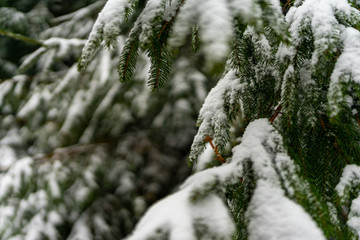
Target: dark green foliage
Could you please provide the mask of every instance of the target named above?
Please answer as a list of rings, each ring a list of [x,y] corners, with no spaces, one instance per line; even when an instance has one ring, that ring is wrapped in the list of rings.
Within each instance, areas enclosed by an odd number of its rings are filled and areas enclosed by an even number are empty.
[[[150,39],[149,44],[146,48],[147,54],[150,59],[151,65],[149,73],[150,73],[148,83],[149,86],[154,90],[158,89],[159,87],[163,87],[170,75],[172,66],[172,60],[171,53],[167,49],[166,44],[169,37],[172,22],[165,22],[160,18],[155,18],[155,22],[152,24],[152,28],[153,34]]]
[[[243,165],[243,176],[239,183],[235,184],[231,186],[228,186],[226,194],[226,198],[230,202],[228,203],[230,211],[236,223],[236,233],[234,239],[237,240],[247,240],[248,238],[247,228],[248,220],[246,216],[246,211],[254,191],[256,186],[255,185],[256,180],[251,161],[246,161]]]
[[[130,20],[129,19],[133,14],[135,10],[138,5],[140,0],[132,0],[127,3],[131,6],[126,6],[124,10],[124,20],[126,21]]]
[[[139,48],[139,36],[141,32],[140,27],[138,27],[133,29],[129,36],[129,37],[126,41],[121,53],[119,65],[118,72],[120,79],[121,82],[126,82],[132,79],[133,73],[134,73],[137,61]]]
[[[149,56],[151,61],[150,76],[148,81],[148,85],[154,90],[155,90],[160,87],[163,87],[170,75],[171,71],[172,64],[171,53],[166,49],[162,48],[155,52],[148,52],[148,56]],[[156,49],[155,45],[153,49]],[[154,55],[152,54],[157,53]]]
[[[196,163],[210,139],[217,156],[229,157],[224,165],[212,168],[215,172],[233,161],[231,150],[234,146],[242,144],[246,125],[260,118],[268,119],[272,125],[268,136],[257,147],[265,152],[267,164],[259,167],[253,156],[239,161],[239,176],[227,187],[227,178],[215,174],[206,182],[200,184],[189,193],[189,204],[196,204],[210,196],[224,197],[235,222],[237,231],[233,239],[245,240],[249,238],[251,218],[251,201],[261,180],[271,182],[283,198],[302,208],[313,220],[327,239],[356,240],[356,232],[347,223],[353,200],[359,197],[359,184],[355,180],[348,185],[343,196],[337,189],[343,169],[350,164],[360,165],[360,94],[359,79],[353,69],[340,68],[338,75],[333,75],[340,58],[351,49],[359,50],[359,45],[347,46],[345,32],[351,28],[357,33],[360,28],[360,12],[352,7],[345,11],[336,5],[336,1],[319,1],[330,10],[317,9],[315,0],[298,1],[282,0],[282,10],[269,1],[253,0],[253,16],[230,10],[228,23],[233,32],[222,42],[204,37],[204,29],[209,28],[199,15],[191,19],[180,19],[181,12],[187,1],[152,1],[128,0],[121,13],[99,18],[86,44],[77,66],[79,70],[87,70],[81,74],[74,72],[73,57],[62,59],[55,55],[51,60],[67,62],[60,66],[44,68],[39,74],[33,66],[34,77],[27,76],[13,81],[1,82],[1,119],[0,140],[11,130],[19,134],[21,141],[10,147],[20,146],[19,155],[32,157],[31,169],[41,166],[55,168],[59,157],[64,163],[62,170],[69,176],[59,183],[61,196],[52,193],[53,189],[47,175],[55,169],[35,170],[32,176],[20,176],[21,188],[9,188],[6,197],[0,200],[0,204],[10,204],[12,198],[26,199],[33,194],[45,193],[50,203],[43,208],[48,212],[65,204],[68,212],[63,213],[63,222],[57,225],[58,232],[64,239],[74,233],[72,224],[86,218],[86,224],[96,239],[114,239],[128,234],[144,209],[136,210],[135,201],[141,199],[147,206],[170,191],[173,184],[167,179],[178,174],[174,156],[186,156],[194,132],[192,120],[203,101],[198,89],[206,78],[217,78],[224,69],[223,77],[209,94],[198,119],[199,132],[194,141],[190,155],[190,164]],[[0,29],[31,35],[26,15],[11,8],[0,8]],[[215,238],[201,219],[194,219],[195,237],[206,239]],[[43,46],[33,62],[48,63],[45,57],[60,50],[60,46],[53,47]],[[323,25],[313,20],[318,12],[334,15],[325,24],[327,31],[316,31]],[[80,186],[89,187],[86,198],[76,201],[69,198]],[[73,9],[67,0],[49,10],[60,15]],[[99,231],[95,220],[98,213],[111,228],[105,231]],[[174,31],[178,19],[183,21],[184,35],[179,38]],[[214,42],[220,44],[221,54],[205,52]],[[24,213],[24,224],[35,216],[37,209],[31,209]],[[161,230],[154,235],[168,239],[170,229]],[[87,181],[83,169],[93,174],[94,185]],[[147,84],[157,95],[148,95],[143,76],[148,77]],[[33,97],[37,101],[30,110],[23,110]],[[115,80],[112,70],[117,67],[121,84]],[[145,161],[150,161],[154,169],[142,170]],[[23,225],[13,227],[13,235],[20,233]],[[271,174],[261,173],[261,167],[269,167]],[[207,167],[222,165],[214,159]],[[70,218],[66,214],[75,209],[76,217]],[[159,184],[150,191],[152,179]],[[9,20],[13,14],[19,14],[13,23]],[[103,41],[108,50],[100,50]],[[141,70],[149,67],[148,75]],[[83,1],[84,6],[94,1]],[[118,64],[111,59],[119,57]],[[286,24],[283,15],[288,14]],[[180,43],[172,46],[172,40]],[[126,181],[134,183],[130,188]],[[123,35],[129,32],[127,39]],[[111,27],[107,26],[109,18]]]
[[[0,3],[0,7],[10,7],[15,8],[20,11],[23,12],[27,12],[31,10],[39,1],[40,0],[2,0]]]
[[[192,32],[192,49],[194,53],[197,53],[200,47],[201,43],[199,35],[199,27],[197,26],[198,27],[193,27]]]

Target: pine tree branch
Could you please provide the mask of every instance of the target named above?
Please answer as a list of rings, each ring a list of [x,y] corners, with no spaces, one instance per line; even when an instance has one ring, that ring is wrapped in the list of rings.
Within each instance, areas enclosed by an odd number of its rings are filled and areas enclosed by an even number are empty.
[[[130,57],[132,53],[134,46],[136,42],[134,42],[131,46],[128,54],[127,57],[124,68],[123,73],[122,71],[123,77],[124,82],[126,78],[126,75],[130,59]]]
[[[0,35],[1,35],[25,42],[36,45],[42,46],[43,44],[43,42],[36,39],[32,38],[16,33],[15,33],[0,29]]]
[[[126,82],[131,79],[135,70],[138,57],[139,43],[139,36],[141,32],[141,27],[140,29],[139,25],[135,25],[134,28],[130,34],[121,53],[119,66],[118,68],[118,72],[120,79],[121,82]]]
[[[159,84],[160,74],[160,63],[158,66],[156,79],[153,86],[153,89],[156,89],[157,88]],[[163,45],[162,45],[158,59],[159,63],[161,62],[161,58],[163,53],[163,49],[165,44],[163,42]]]
[[[154,36],[152,44],[152,49],[148,49],[152,64],[150,72],[151,72],[151,76],[147,84],[152,87],[152,91],[158,89],[169,77],[171,70],[170,66],[166,66],[166,62],[168,63],[172,62],[170,56],[171,54],[167,51],[166,46],[170,31],[173,23],[176,17],[180,11],[180,9],[184,2],[184,0],[181,0],[178,5],[175,13],[169,21],[163,21],[162,26],[157,36]]]
[[[33,158],[40,163],[42,163],[56,159],[58,159],[66,155],[71,155],[85,153],[91,152],[93,150],[97,147],[107,145],[105,144],[110,144],[113,142],[98,142],[98,143],[78,144],[65,147],[59,148],[54,149],[54,151],[46,153],[42,153],[34,155]]]
[[[200,27],[193,27],[192,34],[192,49],[194,53],[197,53],[200,46],[199,28]]]
[[[162,33],[167,27],[168,26],[170,27],[175,19],[179,12],[181,7],[183,4],[185,0],[181,0],[178,6],[174,15],[171,19],[170,21],[165,21],[165,23],[160,31],[158,35],[158,37],[159,39]]]

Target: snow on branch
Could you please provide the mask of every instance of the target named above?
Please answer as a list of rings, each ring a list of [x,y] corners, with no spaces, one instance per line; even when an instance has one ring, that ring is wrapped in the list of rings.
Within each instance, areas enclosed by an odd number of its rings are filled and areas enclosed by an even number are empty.
[[[255,190],[247,211],[247,217],[249,221],[248,230],[250,240],[271,239],[300,239],[307,240],[311,239],[316,240],[325,239],[324,235],[309,215],[302,207],[289,198],[294,194],[294,188],[304,184],[297,174],[296,168],[293,162],[287,154],[282,145],[282,138],[269,122],[265,119],[258,119],[249,124],[243,136],[243,142],[233,149],[233,162],[241,163],[247,160],[251,161],[257,182]]]
[[[344,169],[340,181],[336,187],[336,191],[337,191],[339,196],[343,197],[349,193],[350,188],[356,185],[360,185],[360,166],[359,166],[352,164],[351,165],[347,165]]]
[[[32,175],[32,171],[31,165],[33,164],[33,160],[30,158],[24,158],[15,162],[8,171],[6,175],[4,174],[0,174],[0,200],[2,200],[7,197],[7,195],[11,193],[16,194],[18,194],[21,190],[22,185],[22,181],[28,181]]]
[[[286,16],[286,20],[290,25],[289,30],[292,40],[291,45],[281,44],[277,53],[277,58],[285,76],[282,80],[282,86],[287,88],[286,96],[292,95],[297,97],[293,99],[286,99],[282,96],[282,101],[287,112],[291,109],[291,104],[296,104],[296,99],[301,92],[302,90],[306,92],[303,99],[306,105],[312,106],[312,110],[308,111],[307,117],[309,125],[314,126],[319,113],[323,114],[328,111],[330,112],[330,117],[335,117],[345,107],[352,107],[354,100],[351,95],[355,95],[356,90],[350,88],[352,83],[359,83],[360,71],[355,67],[360,61],[359,43],[360,37],[359,32],[356,27],[360,18],[359,12],[350,5],[347,0],[308,0],[299,2],[291,8]],[[328,103],[320,108],[316,107],[321,97],[321,88],[329,88],[327,93]],[[290,87],[295,85],[307,87],[305,89]],[[299,94],[292,94],[292,93],[299,90]],[[351,91],[350,94],[343,93]],[[353,114],[357,113],[356,109]]]
[[[302,207],[284,196],[284,192],[265,181],[259,180],[247,212],[247,216],[250,220],[248,227],[249,235],[249,240],[273,239],[280,240],[287,240],[291,239],[302,240],[325,240],[324,235],[311,218],[303,209]]]
[[[255,26],[257,31],[262,31],[266,25],[272,28],[279,39],[283,38],[286,34],[284,27],[284,21],[279,2],[275,0],[268,1],[212,0],[176,0],[172,1],[162,0],[149,0],[134,24],[121,54],[119,70],[120,80],[127,81],[132,76],[140,47],[147,52],[148,56],[151,60],[151,66],[148,84],[154,89],[162,86],[170,75],[172,64],[172,53],[171,48],[178,48],[184,44],[194,28],[196,32],[197,40],[201,42],[202,50],[205,56],[208,70],[216,72],[221,69],[230,52],[231,42],[234,36],[236,23]],[[120,25],[127,17],[128,13],[137,7],[137,0],[109,0],[99,15],[82,53],[78,66],[80,70],[84,69],[93,58],[104,39],[106,45],[110,46],[121,32]]]
[[[218,146],[220,152],[222,151],[229,139],[229,130],[230,126],[229,124],[232,119],[232,113],[229,113],[224,109],[226,98],[229,105],[240,105],[240,100],[236,98],[237,93],[241,90],[242,86],[240,83],[235,70],[231,70],[224,76],[210,92],[206,98],[199,115],[198,120],[199,129],[197,134],[194,138],[189,158],[191,163],[195,162],[198,156],[204,151],[206,142],[203,140],[208,136],[213,138],[216,146]],[[228,108],[231,109],[238,109],[236,108]]]
[[[360,183],[360,166],[352,164],[346,166],[343,171],[340,181],[336,187],[336,190],[341,199],[344,204],[350,203],[350,210],[347,223],[359,236],[360,234],[360,188],[359,190]],[[351,196],[356,197],[353,199],[351,199]]]
[[[286,20],[290,25],[290,33],[293,40],[292,44],[296,47],[300,47],[301,43],[312,40],[314,46],[314,50],[312,57],[312,62],[315,66],[322,54],[323,55],[337,54],[339,44],[341,39],[341,35],[345,28],[343,27],[355,25],[360,16],[357,10],[350,6],[347,0],[309,0],[307,1],[302,1],[302,4],[298,3],[293,7],[291,8],[286,16]],[[345,20],[339,18],[340,14],[342,16],[347,16],[351,15],[352,17]],[[284,55],[289,54],[288,50],[283,52]],[[293,52],[293,57],[295,57],[295,52]]]
[[[228,4],[226,0],[200,0],[202,1],[194,0],[187,0],[184,4],[174,26],[173,36],[170,40],[172,46],[180,46],[184,44],[186,37],[191,31],[192,27],[198,25],[200,30],[200,38],[204,47],[204,52],[208,62],[212,61],[217,62],[223,61],[227,56],[229,52],[229,43],[233,35],[233,30],[231,13]]]
[[[312,58],[313,64],[316,64],[320,55],[326,51],[335,52],[340,38],[340,26],[333,13],[333,7],[336,8],[333,3],[333,1],[322,0],[318,1],[309,0],[311,1],[305,1],[300,7],[292,7],[286,17],[287,22],[291,24],[289,29],[295,46],[299,46],[307,38],[309,38],[309,29],[311,29],[315,50]],[[338,2],[348,2],[345,0],[341,0]]]
[[[81,47],[85,44],[85,40],[75,38],[69,39],[53,37],[46,40],[42,42],[42,46],[28,56],[27,56],[18,69],[19,72],[23,72],[32,66],[41,58],[42,58],[43,67],[42,65],[43,70],[48,70],[55,60],[62,59],[66,57],[72,49],[77,47]]]
[[[339,113],[340,109],[340,105],[344,103],[350,105],[350,108],[353,103],[353,99],[345,99],[343,92],[343,88],[344,84],[351,82],[355,82],[356,84],[360,84],[360,71],[359,67],[360,59],[360,32],[353,28],[349,27],[343,32],[342,36],[343,46],[343,50],[337,61],[334,69],[332,73],[328,96],[328,104],[330,111],[331,116],[335,116]],[[358,112],[354,112],[355,114]]]
[[[94,24],[93,17],[101,11],[105,4],[107,0],[99,0],[87,6],[65,15],[60,16],[56,18],[50,19],[51,23],[51,27],[40,33],[41,39],[47,39],[51,37],[55,37],[70,38],[68,37],[77,38],[81,38],[79,39],[87,38]]]
[[[149,239],[153,237],[166,236],[170,239],[198,239],[196,234],[200,227],[206,235],[199,239],[231,239],[234,227],[227,209],[221,200],[221,196],[227,184],[237,183],[242,175],[244,161],[252,161],[257,181],[255,192],[248,209],[247,216],[249,220],[249,240],[272,239],[295,239],[318,240],[325,239],[321,231],[307,213],[297,204],[288,198],[283,189],[291,190],[288,178],[293,179],[296,174],[294,165],[282,147],[282,138],[265,118],[251,122],[245,131],[242,143],[234,148],[231,162],[199,172],[190,177],[181,187],[179,191],[160,201],[150,208],[135,228],[133,234],[129,236],[128,240]]]
[[[270,28],[274,29],[278,35],[285,35],[284,25],[284,21],[279,2],[275,0],[269,1],[231,0],[200,0],[187,0],[183,5],[174,25],[174,29],[170,41],[170,45],[177,46],[184,44],[186,37],[191,31],[192,27],[196,26],[199,30],[200,40],[202,44],[204,53],[207,59],[208,65],[215,64],[223,61],[228,57],[230,42],[234,36],[234,18],[242,24],[254,26],[257,31],[263,31],[264,26],[268,24]]]
[[[135,6],[137,1],[135,0],[109,0],[106,4],[103,9],[100,13],[95,23],[88,39],[83,49],[81,58],[79,60],[78,67],[80,70],[85,69],[91,60],[93,59],[103,40],[105,41],[105,45],[109,47],[114,45],[116,39],[120,34],[120,27],[123,22],[126,21],[129,16],[129,14]]]

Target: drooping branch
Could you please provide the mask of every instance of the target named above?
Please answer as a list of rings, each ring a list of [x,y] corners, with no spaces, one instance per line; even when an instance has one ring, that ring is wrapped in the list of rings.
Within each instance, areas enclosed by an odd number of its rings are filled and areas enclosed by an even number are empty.
[[[32,38],[16,33],[15,33],[0,29],[0,35],[2,35],[8,37],[25,42],[36,45],[42,46],[43,44],[43,42],[36,39]]]

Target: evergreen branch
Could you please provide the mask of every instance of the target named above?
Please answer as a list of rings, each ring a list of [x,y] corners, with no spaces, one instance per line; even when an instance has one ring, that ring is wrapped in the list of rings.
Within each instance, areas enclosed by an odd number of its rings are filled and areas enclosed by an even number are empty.
[[[125,82],[129,81],[132,77],[135,70],[137,60],[139,55],[138,56],[139,45],[140,47],[139,40],[139,36],[141,33],[141,28],[137,25],[135,25],[128,39],[127,39],[125,44],[121,53],[118,70],[119,77],[121,82]]]
[[[181,7],[185,0],[181,0],[178,6],[177,7],[176,11],[173,17],[172,17],[170,21],[165,21],[165,22],[160,31],[158,35],[158,38],[160,38],[162,33],[168,26],[170,27],[175,19],[179,12]]]
[[[231,64],[234,69],[238,69],[241,65],[242,61],[241,62],[240,52],[239,54],[238,46],[234,45],[233,48],[233,49],[230,54]]]
[[[59,148],[58,148],[51,152],[42,154],[38,154],[32,157],[37,161],[43,163],[50,160],[56,160],[61,159],[62,156],[67,155],[72,155],[76,154],[87,153],[90,151],[94,150],[95,147],[100,146],[111,143],[112,142],[101,142],[97,143],[93,143],[77,145],[72,145],[67,147]]]
[[[195,27],[193,27],[192,34],[192,49],[194,53],[197,53],[198,49],[199,50],[201,42],[200,43],[199,28],[198,26]]]
[[[125,6],[124,11],[124,17],[123,15],[124,21],[128,21],[130,17],[133,13],[135,9],[135,8],[138,4],[139,1],[137,0],[131,0],[129,1],[127,6]]]
[[[153,91],[160,87],[162,87],[170,76],[173,61],[170,54],[165,47],[165,43],[163,43],[160,50],[154,50],[150,52],[149,50],[148,55],[149,56],[151,61],[150,76],[148,81],[148,85],[151,86],[151,87]],[[155,45],[154,48],[156,48]]]
[[[77,67],[79,72],[80,71],[85,70],[92,59],[93,59],[97,52],[100,47],[101,43],[103,40],[103,38],[101,37],[99,38],[89,39],[85,45],[81,56],[78,61]]]
[[[171,57],[171,53],[166,49],[167,40],[170,34],[171,27],[179,12],[181,7],[185,1],[181,0],[178,4],[175,13],[169,21],[164,21],[157,35],[158,36],[153,36],[153,38],[151,46],[148,50],[148,55],[151,60],[150,77],[148,83],[152,88],[153,91],[162,86],[166,82],[170,75],[173,61]],[[158,27],[154,23],[154,33]]]
[[[1,29],[0,30],[0,35],[1,35],[25,42],[35,45],[43,46],[43,42],[39,40],[32,38],[16,33],[11,32]]]
[[[155,89],[159,84],[160,70],[160,65],[158,69],[157,68],[157,73],[156,80],[154,86]],[[160,51],[160,58],[163,52],[163,47],[164,47],[163,45]]]
[[[133,42],[133,45],[132,43],[129,51],[129,53],[126,58],[124,69],[122,72],[122,81],[125,82],[126,76],[126,75],[128,68],[130,60],[130,58],[133,52],[133,50],[135,46],[135,42]]]

